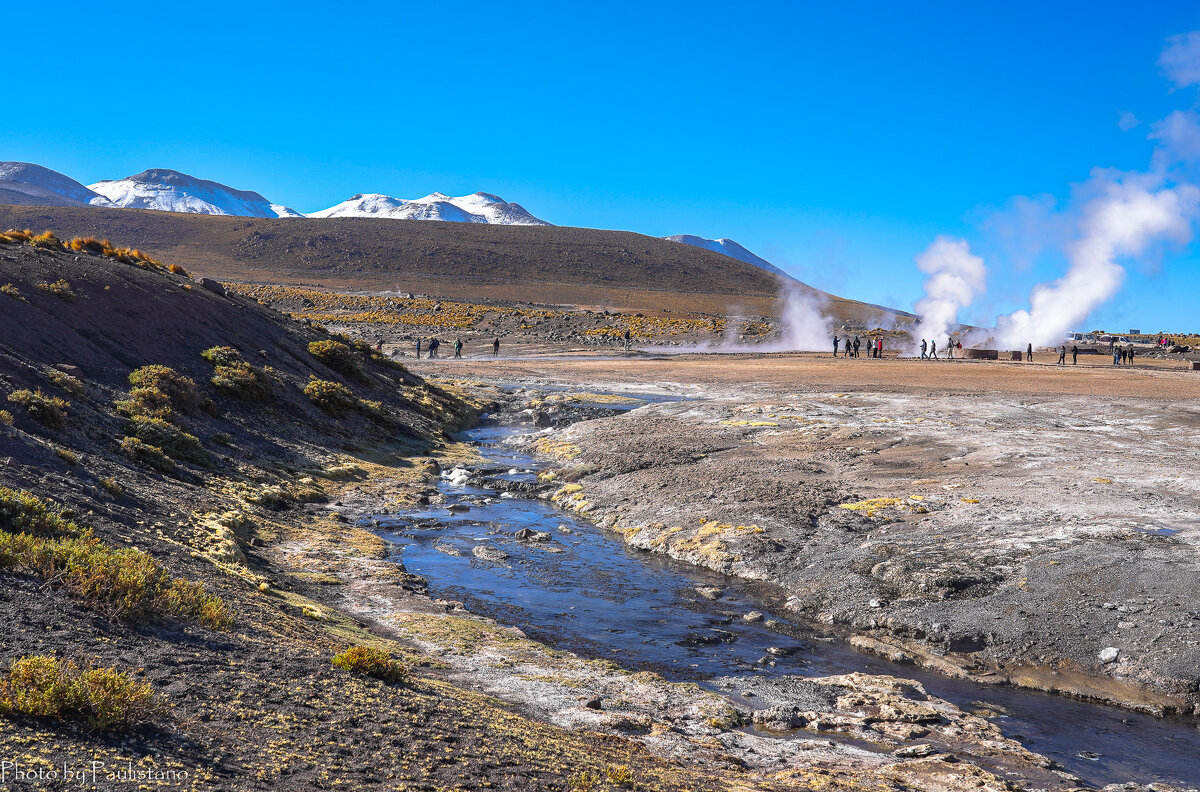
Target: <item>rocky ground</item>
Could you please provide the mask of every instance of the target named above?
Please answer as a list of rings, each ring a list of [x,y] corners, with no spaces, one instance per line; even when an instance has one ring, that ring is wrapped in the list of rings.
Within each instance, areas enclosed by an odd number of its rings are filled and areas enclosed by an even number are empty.
[[[686,402],[649,405],[622,417],[579,423],[533,443],[568,467],[587,463],[589,472],[554,497],[639,546],[737,575],[779,583],[791,595],[788,607],[814,621],[842,628],[863,648],[959,674],[1100,698],[1155,712],[1196,712],[1200,603],[1195,594],[1198,497],[1195,440],[1200,382],[1188,373],[1092,370],[1085,372],[1015,364],[839,361],[786,357],[756,360],[675,359],[618,364],[594,362],[462,364],[457,369],[504,382],[654,386],[690,397]]]

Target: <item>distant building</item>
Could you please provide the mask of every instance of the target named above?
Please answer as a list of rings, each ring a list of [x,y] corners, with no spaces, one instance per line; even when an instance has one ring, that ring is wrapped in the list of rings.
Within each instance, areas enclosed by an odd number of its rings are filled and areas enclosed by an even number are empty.
[[[1141,331],[1138,329],[1130,329],[1128,332],[1129,335],[1140,335]]]

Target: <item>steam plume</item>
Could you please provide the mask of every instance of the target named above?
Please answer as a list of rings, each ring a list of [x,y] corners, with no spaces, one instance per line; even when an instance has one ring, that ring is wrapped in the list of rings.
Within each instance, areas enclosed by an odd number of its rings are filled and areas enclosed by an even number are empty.
[[[1153,178],[1137,174],[1125,174],[1114,178],[1103,171],[1093,175],[1092,185],[1099,188],[1100,195],[1084,206],[1078,224],[1078,237],[1067,249],[1070,266],[1064,276],[1052,282],[1035,286],[1031,293],[1029,310],[1019,310],[997,321],[997,339],[1002,347],[1020,348],[1029,343],[1040,345],[1056,344],[1098,306],[1115,294],[1124,280],[1125,271],[1118,261],[1121,256],[1137,256],[1159,237],[1185,243],[1191,238],[1191,220],[1195,213],[1200,191],[1188,183],[1172,187],[1157,186]]]
[[[925,283],[925,296],[916,303],[915,310],[921,317],[921,335],[942,343],[956,326],[959,309],[970,305],[975,295],[984,289],[986,270],[982,258],[971,254],[967,241],[940,235],[925,251],[916,257],[917,268],[929,275]]]

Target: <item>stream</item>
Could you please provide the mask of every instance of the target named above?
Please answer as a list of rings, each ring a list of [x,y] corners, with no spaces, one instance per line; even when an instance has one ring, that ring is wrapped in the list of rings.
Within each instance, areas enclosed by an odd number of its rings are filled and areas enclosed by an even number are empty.
[[[1151,716],[1034,691],[954,680],[862,653],[788,618],[783,591],[776,587],[716,573],[663,555],[631,549],[619,538],[544,500],[503,496],[488,480],[533,481],[542,463],[503,441],[530,428],[485,424],[462,433],[460,439],[475,444],[486,460],[472,482],[443,478],[438,485],[447,502],[375,518],[376,529],[408,570],[428,580],[431,596],[461,601],[471,611],[516,627],[548,646],[614,662],[631,670],[654,670],[668,679],[694,681],[733,699],[740,707],[756,707],[755,700],[739,697],[739,679],[782,675],[823,676],[857,671],[916,679],[931,693],[970,711],[988,710],[1002,714],[991,718],[1004,733],[1095,786],[1131,781],[1189,786],[1200,783],[1200,731],[1195,720]],[[518,541],[513,535],[523,527],[551,535],[548,541]],[[488,561],[473,554],[481,544],[508,555],[502,562]],[[717,599],[708,599],[697,590],[706,586],[721,590]],[[762,621],[746,621],[741,616],[755,610],[765,615]],[[647,396],[627,408],[660,399]]]

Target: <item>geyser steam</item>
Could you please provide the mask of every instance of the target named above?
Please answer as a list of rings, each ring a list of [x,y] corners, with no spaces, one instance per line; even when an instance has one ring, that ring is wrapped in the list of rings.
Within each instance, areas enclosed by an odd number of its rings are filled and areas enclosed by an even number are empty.
[[[1188,184],[1156,188],[1154,178],[1139,174],[1126,174],[1116,178],[1104,173],[1096,173],[1092,181],[1101,194],[1085,205],[1078,221],[1078,237],[1066,248],[1070,266],[1064,276],[1052,282],[1035,286],[1030,295],[1030,310],[1019,310],[997,320],[997,338],[1001,346],[1020,348],[1027,344],[1056,345],[1097,307],[1114,295],[1124,280],[1125,270],[1117,261],[1118,257],[1139,255],[1152,242],[1161,237],[1185,244],[1191,238],[1191,224],[1200,191]]]
[[[921,318],[920,334],[942,345],[958,323],[957,318],[959,309],[970,305],[975,295],[984,289],[986,270],[982,258],[971,254],[968,243],[964,240],[940,235],[926,250],[916,257],[917,268],[929,275],[924,285],[925,295],[914,307]]]

